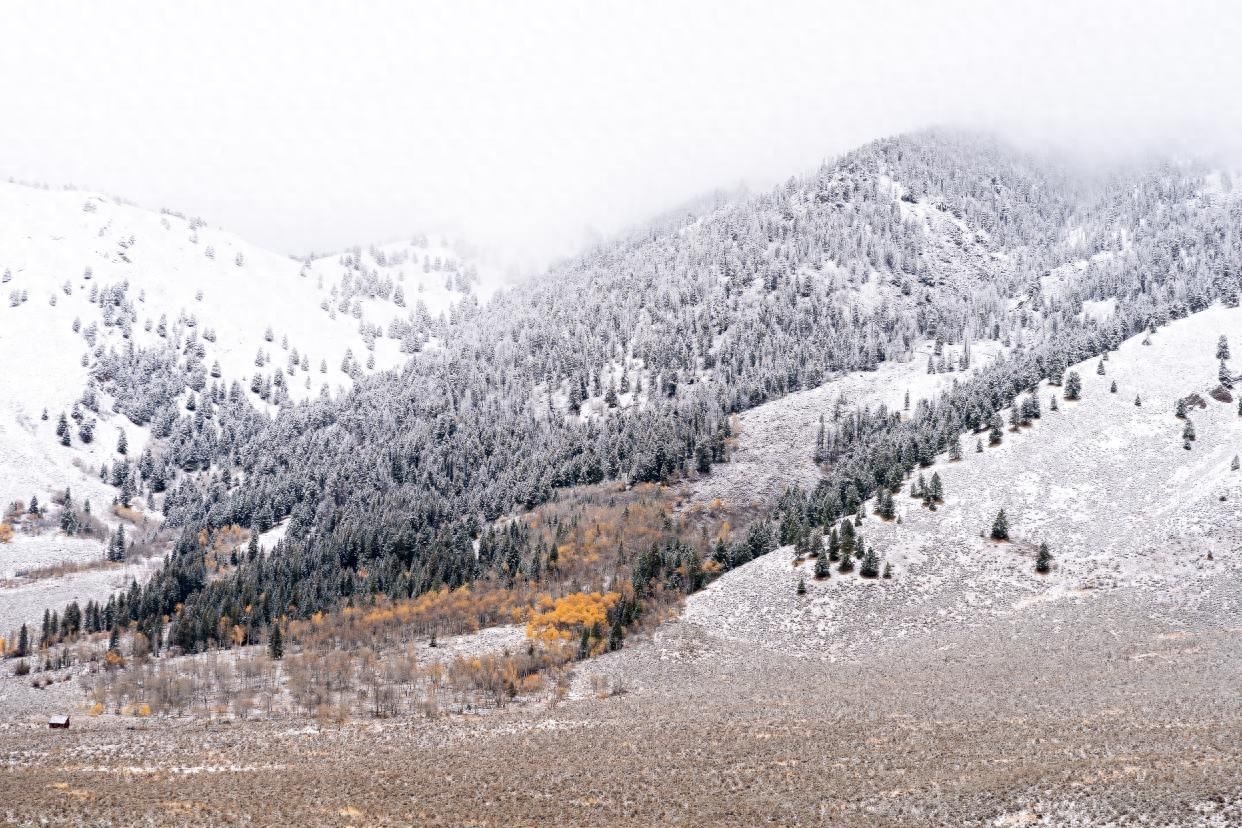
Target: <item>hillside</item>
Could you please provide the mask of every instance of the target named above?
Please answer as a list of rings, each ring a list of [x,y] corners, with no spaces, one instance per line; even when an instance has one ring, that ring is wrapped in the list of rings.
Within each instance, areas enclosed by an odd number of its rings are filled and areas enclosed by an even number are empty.
[[[362,823],[1009,825],[1228,825],[1239,813],[1237,624],[1242,431],[1231,356],[1217,356],[1221,338],[1242,349],[1242,214],[1228,178],[1198,165],[1154,161],[1091,171],[968,133],[928,131],[877,141],[765,193],[726,198],[596,247],[484,303],[489,277],[467,262],[446,273],[422,242],[353,250],[302,265],[215,240],[205,285],[163,286],[157,262],[120,290],[82,272],[64,293],[60,275],[0,312],[23,336],[0,340],[11,363],[55,328],[54,364],[78,359],[67,376],[43,377],[33,359],[17,375],[5,453],[45,512],[7,515],[6,567],[112,551],[113,563],[6,583],[0,629],[30,618],[38,641],[0,681],[13,729],[0,731],[13,770],[7,818],[27,822],[77,796],[78,813],[151,821]],[[140,213],[175,262],[209,238],[201,224]],[[77,699],[83,723],[49,750],[35,717]],[[97,215],[132,209],[100,202],[72,213],[79,246],[100,237]],[[140,263],[141,237],[101,252],[113,280]],[[444,320],[395,293],[418,278]],[[58,411],[78,400],[66,447],[57,442]],[[253,299],[239,309],[212,303],[217,290]],[[336,349],[328,369],[324,394],[312,360]],[[1049,544],[1049,572],[1035,571],[1039,544]],[[45,252],[66,238],[58,228],[39,238]]]
[[[193,217],[141,209],[101,195],[73,190],[56,191],[10,183],[0,185],[0,402],[0,504],[30,503],[32,495],[50,507],[54,494],[70,489],[79,505],[89,500],[108,532],[120,524],[108,507],[119,492],[99,479],[99,465],[118,461],[117,439],[122,430],[135,460],[150,443],[154,412],[143,418],[115,402],[101,371],[111,354],[170,353],[172,362],[155,362],[140,370],[156,379],[174,363],[179,387],[171,390],[182,412],[190,401],[217,400],[233,382],[255,410],[273,417],[280,407],[324,393],[337,396],[363,377],[400,366],[412,352],[442,340],[458,305],[488,298],[500,284],[499,272],[428,237],[344,252],[304,263],[269,252]],[[0,544],[0,579],[40,566],[100,561],[103,538],[69,537],[54,529],[38,534],[18,533],[10,544]],[[140,567],[27,586],[6,607],[23,606],[26,616],[0,612],[0,630],[78,595],[100,597],[150,570]],[[149,525],[160,522],[160,508],[148,492],[139,492],[138,506]],[[71,415],[68,445],[55,434],[60,414]]]
[[[962,460],[940,459],[915,474],[943,480],[944,499],[933,512],[908,494],[913,475],[895,497],[897,522],[875,516],[873,499],[856,531],[894,568],[893,578],[868,581],[833,570],[829,580],[814,580],[811,560],[795,566],[793,549],[787,546],[725,576],[687,601],[685,619],[719,634],[810,657],[834,659],[883,648],[900,639],[1013,618],[1058,601],[1091,601],[1093,596],[1112,591],[1135,600],[1167,602],[1170,608],[1192,601],[1212,581],[1234,582],[1242,562],[1242,472],[1232,466],[1242,449],[1242,422],[1236,397],[1224,403],[1208,395],[1216,386],[1218,337],[1242,342],[1242,309],[1216,307],[1122,342],[1097,375],[1098,357],[1070,367],[1084,378],[1080,401],[1065,400],[1064,389],[1040,383],[1041,418],[1015,432],[1007,428],[1000,445],[989,446],[987,435],[962,439]],[[837,382],[748,412],[740,440],[760,446],[773,445],[779,425],[813,399],[825,410]],[[790,436],[806,456],[815,439],[814,421],[804,419]],[[897,396],[905,380],[877,373],[871,394]],[[1040,542],[1049,543],[1055,562],[1050,575],[1034,573],[1035,553]],[[1011,541],[999,543],[986,537],[999,510],[1006,510]],[[1186,419],[1175,417],[1176,401],[1196,394],[1205,407],[1191,406]],[[1194,424],[1195,439],[1186,450],[1182,436],[1187,420]],[[798,578],[806,579],[808,595],[796,595]]]

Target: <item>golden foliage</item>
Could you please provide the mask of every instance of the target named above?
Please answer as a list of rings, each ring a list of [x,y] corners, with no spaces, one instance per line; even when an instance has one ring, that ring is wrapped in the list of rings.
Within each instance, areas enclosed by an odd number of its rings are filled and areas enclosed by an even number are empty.
[[[11,541],[14,533],[11,525],[7,523],[0,523],[0,543],[7,543]]]
[[[114,515],[134,525],[140,525],[146,522],[146,516],[140,511],[134,508],[125,506],[118,503],[112,507]]]
[[[528,637],[543,641],[568,640],[583,629],[602,628],[607,624],[607,614],[620,597],[618,592],[598,593],[576,592],[543,604],[538,612],[529,619],[526,630]]]

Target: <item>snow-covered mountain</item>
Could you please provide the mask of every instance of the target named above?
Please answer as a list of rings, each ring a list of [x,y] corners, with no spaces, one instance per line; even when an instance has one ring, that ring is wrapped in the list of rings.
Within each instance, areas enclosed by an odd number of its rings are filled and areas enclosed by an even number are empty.
[[[99,465],[116,461],[119,433],[125,432],[131,455],[137,456],[148,443],[151,427],[129,421],[102,390],[87,400],[92,374],[110,354],[152,348],[174,354],[193,379],[180,402],[236,384],[256,408],[274,415],[282,401],[296,402],[320,393],[337,394],[363,376],[397,367],[419,348],[434,347],[445,334],[459,306],[485,300],[501,286],[501,271],[441,238],[423,236],[304,261],[273,253],[194,217],[142,209],[98,194],[0,183],[0,467],[0,502],[43,500],[67,488],[98,505],[108,505],[116,491],[99,480]],[[0,546],[0,576],[9,577],[19,568],[98,554],[99,543],[42,537]],[[72,415],[67,445],[57,433],[60,415]]]

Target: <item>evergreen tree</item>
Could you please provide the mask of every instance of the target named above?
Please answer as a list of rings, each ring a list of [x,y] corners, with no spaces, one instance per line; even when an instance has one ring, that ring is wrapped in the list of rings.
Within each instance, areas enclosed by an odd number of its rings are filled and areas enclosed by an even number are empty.
[[[268,653],[271,658],[275,660],[279,660],[283,658],[283,639],[279,621],[273,620],[269,637],[268,648]]]
[[[1117,385],[1115,380],[1114,379],[1111,383],[1110,390],[1111,393],[1117,393]]]
[[[999,414],[993,414],[989,422],[989,444],[993,446],[999,445],[1003,439],[1003,425]]]
[[[929,497],[934,502],[943,502],[943,487],[941,479],[937,471],[932,475],[929,487]]]
[[[1102,376],[1106,374],[1105,368],[1104,361],[1102,358],[1097,364],[1096,374]]]
[[[880,573],[880,562],[874,549],[870,548],[866,552],[862,560],[859,571],[860,576],[864,578],[877,578]]]
[[[807,594],[807,590],[804,577],[800,576],[797,584],[796,593],[799,596],[803,596]]]
[[[123,456],[128,454],[128,446],[126,434],[124,430],[120,430],[119,433],[116,448],[117,453]]]
[[[126,554],[126,544],[124,524],[120,524],[116,532],[110,542],[108,550],[108,560],[115,562],[121,562],[125,560]]]
[[[1142,396],[1136,395],[1134,402],[1135,407],[1141,407],[1142,404],[1141,397]]]
[[[1080,399],[1081,391],[1081,380],[1077,372],[1071,371],[1066,378],[1064,398],[1072,401]]]
[[[23,658],[28,654],[29,648],[29,635],[27,625],[23,623],[20,628],[15,656],[19,658]]]
[[[1009,541],[1009,529],[1005,513],[1002,508],[998,513],[992,526],[991,533],[991,538],[1000,541]]]
[[[1182,432],[1182,438],[1187,441],[1192,441],[1196,439],[1196,435],[1193,423],[1191,420],[1187,419]]]
[[[826,579],[830,577],[830,560],[828,555],[820,554],[816,560],[813,573],[815,578],[821,580]]]
[[[957,462],[962,460],[962,451],[960,438],[954,437],[951,442],[948,458],[951,462]]]
[[[1051,569],[1052,557],[1050,553],[1048,544],[1042,541],[1039,548],[1035,566],[1035,571],[1040,574],[1047,574]]]
[[[1179,398],[1175,404],[1175,417],[1184,419],[1187,415],[1187,405],[1185,399]]]
[[[1215,355],[1217,360],[1225,361],[1231,358],[1230,351],[1226,336],[1222,334],[1219,338],[1218,341]]]
[[[838,568],[838,573],[847,574],[854,570],[854,560],[852,554],[845,554],[843,550]]]
[[[841,521],[840,537],[840,552],[842,559],[851,559],[855,550],[856,544],[856,535],[854,527],[849,519]]]

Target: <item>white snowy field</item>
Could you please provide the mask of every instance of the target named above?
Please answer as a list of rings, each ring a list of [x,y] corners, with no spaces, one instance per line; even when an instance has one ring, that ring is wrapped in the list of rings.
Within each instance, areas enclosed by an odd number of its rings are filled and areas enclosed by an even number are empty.
[[[1221,334],[1242,346],[1242,309],[1213,308],[1161,328],[1145,347],[1142,334],[1125,342],[1105,363],[1106,375],[1097,375],[1095,358],[1073,367],[1084,379],[1081,402],[1064,401],[1062,389],[1040,386],[1043,417],[1017,434],[1007,430],[1002,445],[976,453],[974,437],[963,438],[963,461],[952,463],[943,458],[922,474],[940,473],[946,501],[933,513],[903,492],[895,497],[901,522],[885,522],[870,513],[858,531],[896,570],[892,580],[863,581],[856,573],[815,582],[810,561],[795,569],[792,550],[785,547],[728,574],[687,602],[686,620],[721,633],[808,656],[831,658],[948,624],[971,626],[1039,609],[1045,601],[1087,601],[1100,590],[1141,590],[1175,609],[1180,599],[1194,594],[1203,579],[1234,578],[1242,567],[1242,473],[1231,469],[1231,461],[1242,449],[1242,422],[1236,403],[1219,403],[1206,395],[1217,385],[1216,342]],[[774,436],[811,452],[815,423],[766,417],[760,408],[741,434],[742,451],[763,452]],[[1176,399],[1198,392],[1208,404],[1189,413],[1197,435],[1189,450],[1183,449],[1183,421],[1173,416]],[[1034,552],[1040,541],[1049,543],[1055,562],[1051,575],[1034,573]],[[1008,516],[1011,543],[997,543],[986,537],[999,509]],[[811,399],[832,399],[831,385],[804,394]],[[797,401],[783,400],[770,406],[798,411]],[[808,595],[796,596],[798,578],[806,578]],[[1051,412],[1048,399],[1056,394],[1060,410]],[[875,394],[901,393],[885,384]]]

